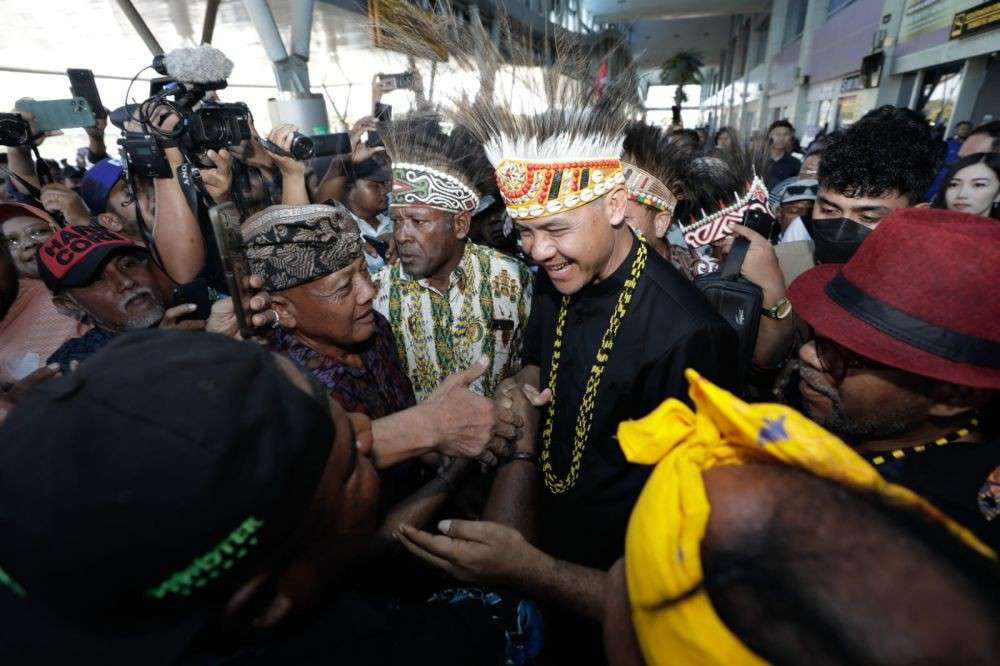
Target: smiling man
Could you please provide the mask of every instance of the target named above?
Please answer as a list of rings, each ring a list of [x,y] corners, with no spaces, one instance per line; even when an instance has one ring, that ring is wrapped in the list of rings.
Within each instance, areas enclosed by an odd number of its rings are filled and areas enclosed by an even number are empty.
[[[522,369],[516,379],[540,410],[538,436],[530,432],[519,440],[517,454],[508,462],[522,478],[518,490],[510,495],[510,505],[518,507],[517,527],[528,540],[537,537],[540,550],[515,548],[525,542],[513,530],[488,521],[472,528],[489,536],[481,540],[491,557],[472,579],[495,580],[554,603],[547,616],[549,654],[554,663],[601,663],[598,627],[605,570],[622,554],[628,517],[650,468],[626,461],[614,435],[619,422],[645,415],[666,397],[685,397],[684,369],[693,368],[729,385],[736,368],[736,335],[688,280],[635,233],[626,222],[629,195],[620,158],[628,119],[622,98],[606,95],[597,114],[596,101],[583,92],[567,109],[537,117],[516,116],[505,103],[473,107],[460,114],[467,127],[483,141],[508,211],[519,232],[525,254],[541,268],[525,337]],[[444,557],[463,569],[467,566],[459,550]],[[517,560],[524,567],[512,573],[505,562]]]

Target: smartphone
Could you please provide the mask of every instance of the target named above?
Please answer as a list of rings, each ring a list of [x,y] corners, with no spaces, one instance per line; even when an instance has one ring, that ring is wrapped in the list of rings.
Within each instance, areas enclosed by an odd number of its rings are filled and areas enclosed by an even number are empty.
[[[97,118],[101,119],[107,116],[106,110],[101,101],[99,93],[92,70],[86,69],[73,69],[71,68],[66,70],[70,83],[71,94],[75,97],[80,97],[86,99],[90,105],[91,109]]]
[[[241,229],[240,212],[232,201],[210,207],[209,216],[219,251],[227,286],[233,302],[233,308],[241,336],[246,339],[253,337],[254,331],[250,323],[251,313],[249,307],[251,295],[248,288],[250,272],[247,263]]]
[[[180,319],[207,320],[211,311],[211,302],[207,283],[202,277],[191,282],[175,286],[172,295],[172,307],[188,303],[196,305],[197,309],[192,313]]]
[[[387,254],[389,249],[389,245],[387,242],[375,237],[367,235],[362,235],[363,239],[371,246],[384,262],[387,258]]]
[[[777,224],[775,218],[764,211],[756,209],[750,209],[745,212],[742,224],[758,233],[773,243],[777,239],[780,229]]]
[[[61,129],[93,127],[95,123],[95,118],[88,101],[81,97],[75,97],[71,99],[39,101],[24,99],[18,100],[15,105],[16,110],[30,112],[34,117],[37,131],[43,132]]]

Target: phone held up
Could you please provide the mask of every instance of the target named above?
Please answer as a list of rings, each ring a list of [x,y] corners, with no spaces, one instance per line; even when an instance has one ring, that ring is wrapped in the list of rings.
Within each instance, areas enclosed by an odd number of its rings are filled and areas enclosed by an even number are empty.
[[[252,313],[249,305],[251,296],[249,284],[250,273],[246,257],[245,248],[240,228],[241,222],[239,211],[233,202],[227,202],[209,208],[209,216],[220,255],[226,282],[233,304],[234,313],[241,336],[245,339],[250,339],[254,334],[250,319]]]

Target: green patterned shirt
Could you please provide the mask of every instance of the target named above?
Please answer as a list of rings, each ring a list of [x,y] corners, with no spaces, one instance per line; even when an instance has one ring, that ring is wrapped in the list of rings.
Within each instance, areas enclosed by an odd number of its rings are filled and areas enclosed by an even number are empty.
[[[447,293],[443,293],[428,284],[426,280],[415,280],[405,273],[400,262],[382,269],[373,276],[378,292],[373,306],[391,322],[401,362],[411,380],[418,401],[425,400],[450,373],[470,367],[483,355],[490,359],[490,366],[481,378],[471,385],[471,390],[490,397],[499,382],[520,370],[521,342],[529,314],[533,287],[533,275],[524,263],[488,247],[467,242],[461,262],[451,275]]]

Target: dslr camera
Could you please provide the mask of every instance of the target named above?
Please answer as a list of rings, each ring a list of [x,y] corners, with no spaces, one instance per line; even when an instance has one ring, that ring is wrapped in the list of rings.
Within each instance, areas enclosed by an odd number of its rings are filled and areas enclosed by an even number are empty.
[[[31,142],[31,129],[28,121],[16,113],[0,113],[0,145],[11,147],[17,147],[29,145]]]

